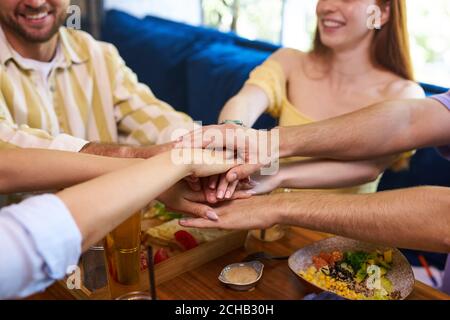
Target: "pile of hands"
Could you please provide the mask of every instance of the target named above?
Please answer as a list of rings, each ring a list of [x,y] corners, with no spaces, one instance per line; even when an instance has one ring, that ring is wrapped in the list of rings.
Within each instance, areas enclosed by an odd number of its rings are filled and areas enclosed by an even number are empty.
[[[225,132],[231,130],[237,134],[243,130],[258,131],[250,128],[245,128],[231,124],[220,125],[204,127],[179,138],[175,144],[175,149],[192,149],[193,146],[205,149],[221,150],[232,155],[236,161],[233,167],[222,174],[199,178],[194,175],[187,177],[159,196],[158,200],[162,202],[171,210],[188,214],[192,218],[180,220],[180,224],[187,227],[231,229],[264,229],[272,226],[277,223],[275,217],[265,210],[263,197],[252,197],[256,195],[266,194],[278,187],[276,175],[261,175],[260,171],[267,163],[262,161],[257,163],[249,163],[248,159],[259,150],[243,147],[236,147],[236,143],[231,146],[225,139],[212,139],[203,133],[209,130],[218,130],[223,133],[221,137],[226,137]]]

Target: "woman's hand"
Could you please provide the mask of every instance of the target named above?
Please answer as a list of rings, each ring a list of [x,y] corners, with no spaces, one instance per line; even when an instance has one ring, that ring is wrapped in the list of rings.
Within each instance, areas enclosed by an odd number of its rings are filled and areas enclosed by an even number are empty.
[[[221,151],[202,149],[175,149],[171,151],[171,161],[178,165],[185,165],[187,169],[187,177],[191,176],[190,182],[197,180],[195,178],[208,177],[226,172],[229,170],[239,165],[239,159],[235,157],[234,152],[228,151]]]
[[[157,199],[165,204],[167,208],[174,211],[188,214],[197,217],[208,219],[215,221],[218,217],[213,208],[212,208],[206,204],[206,199],[202,191],[194,191],[189,188],[186,181],[182,180],[159,196]],[[244,190],[236,192],[233,196],[233,199],[244,199],[248,198],[252,195]]]
[[[186,181],[182,180],[176,184],[168,190],[161,194],[157,199],[166,205],[167,208],[174,211],[214,220],[217,220],[217,215],[212,208],[205,204],[204,205],[205,199],[203,192],[199,191],[194,191],[189,188]]]
[[[244,200],[225,202],[219,207],[215,209],[219,217],[219,220],[213,221],[200,218],[194,219],[181,219],[179,224],[185,227],[208,228],[213,228],[237,230],[268,229],[279,222],[280,218],[276,210],[271,210],[271,205],[277,206],[276,200],[273,204],[270,200],[277,199],[273,196],[260,196]]]
[[[255,174],[250,177],[229,184],[226,179],[226,173],[206,178],[199,179],[200,186],[204,193],[206,199],[209,203],[214,204],[220,201],[232,199],[235,192],[246,190],[248,194],[258,195],[267,194],[280,187],[282,183],[281,172],[277,174],[271,175],[262,175],[258,173]]]
[[[251,191],[256,195],[268,194],[281,186],[282,182],[281,175],[281,171],[277,174],[273,175],[264,175],[256,174],[251,176],[248,183],[239,182],[238,190],[239,190],[251,187]]]

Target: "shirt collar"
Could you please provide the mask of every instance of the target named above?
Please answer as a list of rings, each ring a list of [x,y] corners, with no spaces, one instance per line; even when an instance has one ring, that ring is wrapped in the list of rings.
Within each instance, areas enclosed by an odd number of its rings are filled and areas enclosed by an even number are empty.
[[[2,65],[6,65],[6,64],[9,60],[13,59],[13,53],[11,48],[8,42],[1,26],[0,27],[0,62]]]
[[[81,48],[78,40],[73,36],[73,32],[77,31],[72,31],[65,28],[66,27],[61,27],[59,31],[60,40],[62,45],[62,49],[67,62],[69,67],[72,64],[79,64],[84,63],[89,60],[89,55]]]
[[[64,58],[58,66],[59,67],[65,68],[69,67],[73,64],[80,64],[86,62],[89,58],[88,54],[84,53],[81,49],[77,40],[73,36],[64,26],[59,29],[59,37],[62,50]],[[14,57],[14,52],[7,40],[5,35],[1,26],[0,27],[0,62],[4,67],[11,60],[13,60],[19,64]]]

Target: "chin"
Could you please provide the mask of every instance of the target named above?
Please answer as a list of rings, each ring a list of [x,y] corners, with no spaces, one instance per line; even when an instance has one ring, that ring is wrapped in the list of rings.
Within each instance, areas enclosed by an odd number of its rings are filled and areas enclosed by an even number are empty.
[[[336,39],[323,39],[322,41],[323,45],[333,51],[338,49],[346,45],[345,44],[345,43]]]
[[[55,25],[56,26],[49,26],[42,30],[30,29],[22,29],[21,33],[27,41],[29,41],[35,43],[45,42],[48,41],[53,38],[54,35],[58,32],[59,28],[59,27]]]

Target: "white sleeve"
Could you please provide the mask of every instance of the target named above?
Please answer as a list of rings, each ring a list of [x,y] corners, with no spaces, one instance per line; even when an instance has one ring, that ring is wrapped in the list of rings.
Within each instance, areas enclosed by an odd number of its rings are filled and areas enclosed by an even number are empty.
[[[71,214],[63,202],[56,195],[43,195],[28,199],[18,204],[3,208],[0,213],[0,299],[24,297],[43,290],[50,285],[57,279],[61,279],[65,276],[67,268],[77,264],[80,256],[82,239],[81,234]]]

